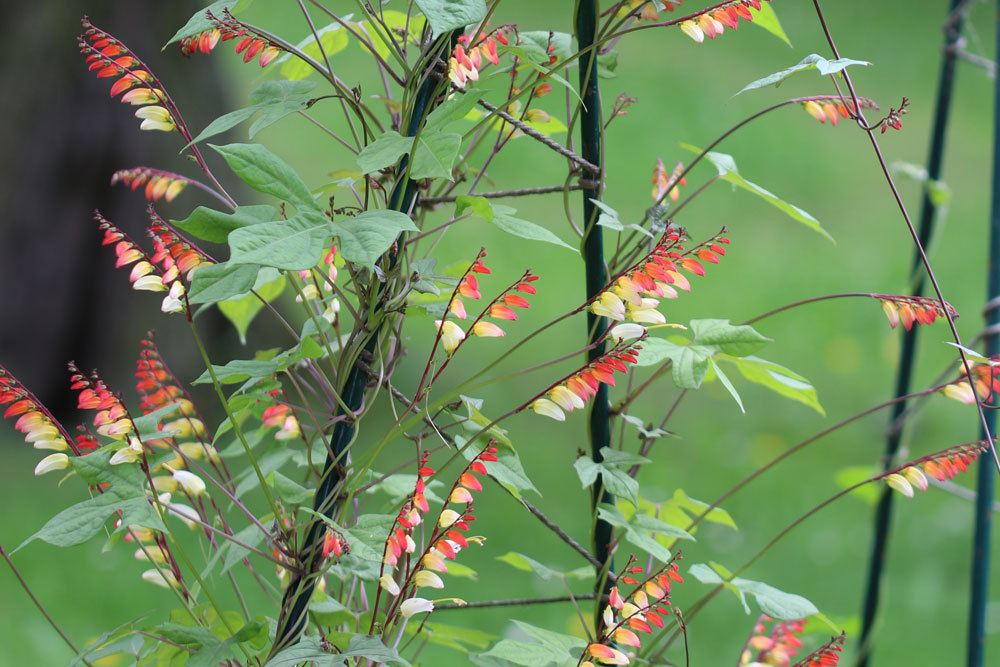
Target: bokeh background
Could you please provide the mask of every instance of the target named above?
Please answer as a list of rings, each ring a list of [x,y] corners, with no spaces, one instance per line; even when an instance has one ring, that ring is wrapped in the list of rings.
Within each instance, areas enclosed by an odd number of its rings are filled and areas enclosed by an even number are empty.
[[[143,164],[195,174],[172,136],[140,134],[128,110],[108,100],[105,84],[89,77],[74,48],[80,13],[123,38],[161,74],[194,129],[240,105],[263,75],[226,49],[189,60],[161,46],[198,6],[196,2],[73,2],[4,4],[0,9],[8,55],[0,69],[8,117],[0,132],[0,359],[68,421],[74,420],[63,368],[68,359],[100,369],[113,384],[127,390],[140,333],[154,327],[171,364],[188,380],[201,372],[184,325],[158,313],[156,299],[131,291],[89,221],[96,206],[138,236],[142,229],[142,197],[107,185],[112,170]],[[716,316],[739,321],[784,302],[833,291],[906,292],[912,253],[907,233],[862,133],[845,123],[832,129],[793,107],[759,120],[717,149],[735,156],[743,175],[812,213],[837,240],[833,245],[746,193],[718,184],[689,207],[681,220],[697,237],[729,225],[733,242],[729,256],[666,310],[672,322]],[[844,299],[775,317],[758,328],[775,341],[761,355],[806,375],[818,389],[826,417],[737,380],[748,411],[744,416],[718,383],[709,384],[682,407],[670,426],[680,437],[660,441],[641,478],[645,497],[664,500],[677,488],[708,501],[773,456],[809,435],[891,395],[898,341],[875,302]],[[799,75],[781,87],[733,96],[745,83],[827,50],[809,2],[774,2],[793,47],[752,26],[699,46],[675,30],[643,31],[621,41],[618,77],[602,82],[606,104],[621,92],[640,100],[607,133],[607,202],[632,221],[649,205],[649,174],[655,161],[687,159],[680,142],[703,145],[751,112],[790,96],[830,93],[829,84],[814,74]],[[898,502],[876,656],[879,665],[960,664],[965,648],[972,507],[967,500],[934,489],[911,502]],[[843,55],[874,64],[851,70],[860,92],[887,107],[911,99],[903,131],[886,135],[882,143],[890,161],[925,162],[946,0],[884,0],[827,2],[827,14]],[[945,294],[963,315],[958,324],[966,340],[978,333],[985,281],[993,83],[982,69],[960,64],[944,179],[953,194],[931,252]],[[835,492],[844,469],[874,465],[882,452],[887,415],[877,414],[825,439],[753,484],[726,505],[741,529],[706,526],[686,551],[686,564],[712,560],[736,567],[796,515]],[[14,558],[35,591],[78,643],[144,613],[165,614],[172,595],[138,580],[142,568],[124,547],[102,552],[97,540],[68,550],[33,543]],[[870,529],[871,498],[848,496],[794,532],[746,575],[809,598],[850,632],[856,629]],[[462,555],[481,574],[476,582],[457,581],[448,591],[469,599],[563,593],[562,586],[511,569],[495,557],[515,550],[567,571],[582,564],[503,494],[488,491],[477,507],[486,547]],[[560,425],[526,414],[508,424],[527,470],[544,495],[535,501],[570,533],[587,539],[587,498],[571,466],[586,438],[582,416]],[[442,263],[458,262],[485,242],[501,280],[529,265],[545,277],[530,323],[582,299],[581,262],[571,251],[521,241],[471,222],[456,226],[436,249]],[[9,550],[81,495],[78,485],[30,475],[38,456],[5,426],[0,429],[0,542]],[[4,569],[0,576],[0,665],[63,665],[70,656]],[[329,173],[353,167],[348,155],[299,118],[291,118],[259,135],[317,188],[330,181]],[[733,596],[719,596],[690,629],[693,665],[733,664],[751,623]],[[917,455],[977,437],[975,414],[936,396],[910,425],[905,443]],[[566,165],[521,138],[498,159],[490,174],[496,187],[560,183]],[[576,625],[571,607],[560,605],[513,610],[442,612],[437,620],[504,636],[512,617],[569,633]],[[505,0],[497,17],[533,29],[571,30],[572,1]],[[297,41],[309,31],[293,1],[257,2],[244,18]],[[916,387],[926,386],[952,358],[944,323],[921,332]],[[583,338],[583,322],[571,321],[529,348],[508,370],[562,353]],[[486,414],[499,414],[550,381],[543,372],[483,392]],[[970,52],[993,53],[994,8],[987,2],[974,2],[965,36]],[[559,196],[516,202],[521,215],[570,238]],[[216,360],[246,356],[229,325],[209,314],[202,319]],[[377,91],[364,55],[355,45],[335,57],[340,76]],[[648,421],[661,416],[677,391],[667,378],[632,410]],[[412,386],[426,335],[419,325],[406,332],[415,357],[396,377],[400,386]],[[1000,587],[992,586],[990,657],[1000,661]],[[262,319],[250,334],[250,345],[278,345],[280,336]],[[190,190],[161,212],[180,219],[199,201]],[[706,590],[693,579],[674,594],[681,608]],[[919,185],[899,177],[911,213],[919,208]],[[431,651],[423,657],[463,665],[464,658]],[[703,165],[689,178],[693,188],[713,173]],[[487,340],[470,357],[496,354]],[[252,600],[261,613],[274,614],[266,600]],[[216,407],[207,391],[199,393],[208,411]],[[246,141],[245,127],[236,129],[231,139]],[[236,189],[245,204],[259,196]]]

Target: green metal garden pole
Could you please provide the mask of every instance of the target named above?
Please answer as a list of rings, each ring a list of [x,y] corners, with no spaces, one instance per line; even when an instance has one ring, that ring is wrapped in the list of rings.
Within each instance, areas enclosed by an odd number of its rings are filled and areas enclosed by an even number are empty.
[[[995,475],[992,462],[984,458],[978,465],[974,539],[971,569],[971,586],[967,654],[967,667],[984,667],[985,661],[986,613],[989,595],[992,518],[992,504],[995,493]],[[1000,352],[997,330],[1000,323],[1000,79],[995,84],[994,107],[992,196],[988,256],[987,304],[984,313],[986,324],[985,346],[986,354],[991,356]],[[996,410],[987,410],[985,415],[989,432],[995,432]],[[997,24],[997,53],[1000,60],[1000,14],[994,14]],[[1000,0],[998,0],[996,12],[1000,12]]]
[[[960,36],[964,14],[960,6],[964,0],[948,0],[948,18],[944,27],[944,46],[935,105],[927,167],[927,181],[924,188],[919,223],[919,238],[925,248],[932,236],[937,208],[931,197],[932,182],[940,178],[942,168],[946,135],[951,107],[957,61],[955,49]],[[892,513],[893,495],[892,490],[884,489],[879,499],[874,518],[874,531],[869,559],[869,567],[863,605],[859,655],[856,662],[857,667],[868,667],[871,660],[873,630],[879,606],[883,573],[885,568]],[[907,395],[910,391],[919,326],[903,333],[896,383],[896,397]],[[900,419],[907,407],[907,402],[901,401],[895,405],[892,412],[883,461],[883,469],[890,467],[899,449],[903,433],[903,423]],[[926,278],[920,269],[920,256],[916,254],[912,263],[913,273],[920,276],[915,282],[913,294],[922,294]]]
[[[581,154],[587,160],[600,168],[599,174],[587,174],[582,191],[584,220],[583,256],[585,264],[587,298],[595,296],[606,286],[608,278],[604,255],[602,228],[596,224],[598,212],[592,200],[601,200],[603,176],[601,105],[597,69],[597,54],[594,45],[598,21],[598,8],[596,0],[579,0],[577,4],[575,26],[578,47],[582,53],[579,62],[580,89],[583,109],[580,118]],[[601,383],[591,404],[588,423],[592,458],[596,463],[604,460],[600,449],[610,446],[611,434],[608,386]],[[610,563],[612,526],[601,520],[596,520],[593,538],[596,559],[602,563]],[[588,343],[593,343],[603,337],[608,326],[607,319],[588,312],[587,321]],[[602,477],[598,477],[593,487],[592,505],[595,511],[598,503],[614,501],[604,489]],[[592,361],[603,355],[607,348],[602,342],[588,350],[588,359]]]

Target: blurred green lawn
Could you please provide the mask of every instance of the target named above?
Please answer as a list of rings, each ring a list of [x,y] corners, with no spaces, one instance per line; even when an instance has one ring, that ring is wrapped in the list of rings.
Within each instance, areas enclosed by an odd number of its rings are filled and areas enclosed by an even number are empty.
[[[905,292],[912,252],[907,234],[863,135],[847,124],[822,127],[795,106],[759,120],[717,149],[735,156],[743,175],[812,213],[837,240],[833,245],[744,192],[717,184],[680,217],[697,238],[729,225],[733,242],[725,260],[666,310],[671,322],[717,316],[739,321],[784,302],[828,292],[855,291]],[[738,381],[748,412],[744,416],[716,382],[687,400],[670,427],[680,438],[660,441],[641,478],[644,496],[661,501],[679,487],[696,498],[710,500],[771,457],[809,435],[890,395],[899,336],[889,331],[877,303],[844,299],[776,317],[758,327],[775,341],[760,355],[800,372],[815,383],[827,417]],[[703,145],[743,117],[785,97],[830,93],[827,83],[814,74],[801,75],[780,87],[732,97],[745,83],[797,62],[808,53],[828,54],[809,2],[774,2],[794,48],[751,26],[698,46],[675,30],[641,32],[623,40],[618,78],[602,82],[606,107],[622,91],[640,100],[608,133],[608,203],[632,221],[649,205],[649,174],[657,156],[671,163],[689,158],[678,143]],[[877,654],[879,665],[958,664],[964,651],[972,509],[968,502],[934,489],[912,501],[898,502]],[[943,1],[828,2],[828,17],[843,56],[874,62],[874,67],[851,70],[860,92],[888,108],[905,95],[912,101],[902,132],[887,134],[882,143],[890,161],[924,162],[938,63]],[[947,235],[934,242],[933,259],[945,294],[964,316],[958,322],[965,340],[977,334],[985,280],[991,83],[980,71],[963,64],[959,77],[944,177],[955,195],[946,220]],[[836,491],[835,474],[844,467],[872,465],[881,454],[886,417],[878,414],[820,442],[762,478],[727,504],[741,531],[707,526],[685,550],[685,565],[713,560],[735,568],[791,519]],[[140,568],[123,546],[102,554],[97,541],[67,551],[33,544],[15,559],[41,598],[78,642],[142,613],[160,615],[174,603],[170,594],[138,581]],[[870,532],[871,504],[851,496],[809,521],[746,575],[810,598],[825,613],[855,630]],[[488,490],[477,504],[477,530],[489,538],[484,548],[463,552],[462,561],[480,571],[479,582],[450,585],[447,592],[470,600],[563,593],[560,585],[535,579],[494,559],[515,550],[570,570],[583,564],[503,494]],[[486,243],[499,284],[528,265],[544,276],[536,304],[503,342],[477,342],[484,359],[552,313],[582,300],[580,261],[570,251],[523,242],[469,221],[453,228],[435,252],[443,265],[464,259]],[[586,497],[571,466],[585,440],[584,419],[575,414],[563,425],[526,414],[508,423],[529,475],[545,495],[535,501],[572,534],[586,540]],[[79,499],[76,485],[54,490],[54,478],[34,479],[29,472],[38,456],[15,438],[5,438],[0,496],[8,510],[0,526],[0,543],[13,548],[56,511]],[[4,664],[63,664],[68,654],[5,572],[0,575],[0,643]],[[733,664],[751,622],[733,596],[720,596],[690,627],[693,665]],[[290,120],[260,136],[318,188],[328,172],[353,167],[347,156],[302,121]],[[908,429],[907,445],[918,455],[977,437],[975,413],[936,396]],[[490,173],[496,187],[561,183],[566,163],[539,152],[529,139],[520,139],[497,160]],[[564,632],[575,628],[575,613],[566,605],[509,610],[442,612],[437,621],[470,625],[500,636],[514,617]],[[531,29],[570,29],[572,2],[505,1],[497,18]],[[922,332],[917,387],[929,382],[951,357],[946,326],[939,324]],[[575,319],[528,348],[509,371],[580,345],[585,325]],[[542,371],[483,393],[486,414],[501,413],[552,380]],[[307,30],[292,3],[258,3],[248,18],[296,40]],[[571,238],[558,196],[513,202],[523,216]],[[649,421],[661,416],[677,390],[666,380],[631,411]],[[970,48],[991,54],[992,11],[979,2],[970,29]],[[426,336],[424,320],[410,329],[413,357],[397,377],[402,387],[412,387]],[[214,54],[246,91],[256,83],[257,68],[240,66],[227,46]],[[343,78],[371,80],[359,51],[354,46],[335,57]],[[681,609],[708,589],[692,580],[674,591]],[[916,215],[919,189],[901,178],[907,204]],[[713,172],[703,165],[689,179],[689,192]],[[462,664],[455,654],[426,653],[450,664]],[[477,367],[472,352],[455,380]],[[990,630],[1000,631],[996,602]],[[1000,661],[994,633],[990,657]],[[156,26],[165,37],[176,27]],[[264,600],[258,610],[274,613]]]

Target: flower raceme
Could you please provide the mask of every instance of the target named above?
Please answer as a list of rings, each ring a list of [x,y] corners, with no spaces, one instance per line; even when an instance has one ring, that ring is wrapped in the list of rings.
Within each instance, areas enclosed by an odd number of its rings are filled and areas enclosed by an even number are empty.
[[[829,121],[831,126],[836,126],[842,118],[846,119],[858,117],[853,100],[835,96],[818,96],[806,99],[800,103],[804,110],[816,120],[823,124]],[[872,100],[867,98],[857,98],[862,109],[879,109],[878,105]]]
[[[642,645],[639,634],[653,634],[654,628],[661,629],[665,626],[664,618],[671,614],[669,608],[672,583],[684,583],[677,564],[681,554],[677,554],[667,563],[640,581],[638,577],[645,573],[644,568],[636,565],[636,556],[631,556],[617,579],[618,585],[613,586],[609,592],[608,603],[603,610],[597,639],[586,647],[580,662],[581,667],[594,667],[594,663],[618,665],[629,664]],[[620,583],[635,587],[628,593],[623,593],[619,588]]]
[[[161,267],[165,276],[172,278],[178,274],[184,277],[189,283],[196,269],[214,263],[206,254],[182,236],[160,217],[151,205],[147,208],[151,223],[147,231],[152,241],[154,252],[151,261]]]
[[[226,9],[221,19],[207,11],[207,16],[215,24],[213,28],[181,40],[179,45],[181,53],[187,57],[195,53],[210,54],[220,41],[240,40],[236,43],[236,53],[242,55],[244,63],[248,63],[256,57],[261,68],[265,67],[284,51],[280,46],[264,36],[257,33],[231,15]]]
[[[271,397],[275,399],[275,403],[267,407],[262,414],[262,424],[268,428],[277,428],[275,439],[279,441],[286,441],[300,437],[301,431],[299,423],[290,406],[281,401],[282,393],[279,388],[268,392]]]
[[[74,440],[41,403],[4,367],[0,365],[0,406],[5,406],[3,418],[14,420],[14,428],[25,436],[25,441],[36,449],[54,452],[40,460],[35,469],[36,475],[67,468],[69,464],[69,457],[65,452],[72,450],[75,454],[97,448],[97,443],[87,440],[80,442]]]
[[[539,277],[526,270],[520,278],[497,295],[473,320],[467,331],[454,321],[447,319],[449,314],[460,320],[466,320],[469,316],[463,299],[482,300],[477,275],[488,275],[492,271],[482,262],[487,252],[482,248],[477,257],[461,277],[450,298],[444,319],[435,321],[441,345],[450,356],[464,343],[468,332],[477,337],[503,337],[505,332],[496,321],[513,321],[518,319],[515,309],[525,309],[530,307],[530,303],[524,295],[534,295],[537,290],[533,284]]]
[[[590,398],[595,395],[600,384],[615,385],[615,373],[627,373],[629,364],[636,363],[640,345],[630,341],[621,341],[604,355],[590,362],[581,369],[554,384],[528,405],[534,413],[560,421],[565,421],[565,412],[582,409]]]
[[[905,330],[910,331],[914,324],[931,324],[939,317],[950,317],[956,320],[960,314],[946,301],[943,308],[940,300],[930,297],[908,296],[876,294],[872,296],[880,300],[891,328],[895,329],[901,322]]]
[[[942,393],[949,398],[968,405],[974,405],[977,401],[977,395],[980,401],[989,402],[992,396],[1000,393],[1000,365],[1000,356],[995,356],[986,363],[974,364],[971,371],[972,383],[975,387],[974,392],[964,372],[958,379],[942,388]]]
[[[95,71],[98,78],[118,78],[109,91],[112,97],[120,96],[123,103],[139,107],[134,115],[141,120],[140,130],[174,131],[178,126],[171,110],[172,106],[158,80],[144,63],[119,40],[91,23],[85,16],[82,20],[83,31],[78,40],[80,51],[84,55],[90,71]]]
[[[384,591],[396,600],[390,606],[386,616],[386,625],[397,612],[405,618],[414,614],[433,611],[433,601],[415,595],[418,588],[444,589],[444,583],[438,574],[448,572],[447,561],[454,560],[459,552],[480,539],[466,536],[475,517],[472,512],[473,494],[483,489],[479,476],[488,474],[487,463],[497,461],[495,441],[491,440],[460,473],[453,484],[430,532],[425,549],[417,558],[411,556],[418,551],[413,535],[415,527],[423,523],[423,517],[430,509],[425,493],[427,482],[438,471],[428,466],[428,455],[426,451],[420,458],[414,490],[410,498],[402,507],[386,540],[383,555],[383,564],[379,580],[379,595]],[[397,577],[386,571],[386,567],[400,570]]]
[[[122,183],[134,191],[145,184],[144,195],[147,200],[153,202],[162,199],[169,203],[173,201],[187,186],[192,181],[181,175],[171,172],[141,166],[129,169],[119,170],[112,175],[111,184]]]
[[[828,642],[802,660],[796,663],[795,667],[836,667],[839,663],[844,643],[846,639],[846,634],[842,633],[839,636],[831,638]]]
[[[679,26],[682,32],[698,43],[704,42],[705,38],[713,39],[724,33],[726,28],[737,30],[741,21],[752,22],[755,18],[754,12],[761,10],[762,0],[738,0],[723,6],[709,10],[691,19],[681,22]]]
[[[133,266],[129,279],[134,290],[161,292],[168,289],[164,274],[153,264],[146,252],[125,233],[102,215],[99,211],[94,211],[94,217],[99,231],[103,232],[102,245],[113,246],[116,257],[116,268]]]
[[[800,635],[804,632],[806,621],[801,619],[778,622],[766,615],[761,615],[755,623],[753,631],[747,642],[738,662],[739,666],[761,666],[770,665],[787,667],[798,653],[803,645]]]
[[[677,289],[690,291],[690,281],[680,270],[700,276],[706,275],[702,262],[716,264],[726,253],[725,246],[731,242],[725,235],[725,227],[711,239],[686,252],[681,242],[683,230],[675,227],[668,227],[654,248],[638,262],[615,277],[589,304],[589,309],[596,315],[619,321],[628,321],[650,324],[666,324],[666,318],[657,310],[660,298],[677,298]]]
[[[479,38],[475,45],[470,46],[471,36],[462,34],[449,59],[448,66],[448,77],[458,89],[464,89],[468,81],[478,81],[481,69],[485,66],[484,61],[496,65],[500,64],[497,49],[497,43],[508,45],[508,40],[500,28],[492,33]]]
[[[983,451],[989,448],[987,441],[979,441],[974,443],[955,446],[945,451],[926,456],[887,472],[879,477],[891,488],[908,497],[914,497],[914,488],[924,492],[928,487],[927,474],[941,482],[954,478],[960,473],[964,473]]]
[[[638,18],[644,20],[655,21],[659,19],[659,11],[658,6],[662,7],[662,11],[673,12],[677,6],[682,5],[682,0],[662,0],[659,2],[654,2],[650,0],[628,0],[623,6],[619,12],[620,16],[634,15],[638,9]]]

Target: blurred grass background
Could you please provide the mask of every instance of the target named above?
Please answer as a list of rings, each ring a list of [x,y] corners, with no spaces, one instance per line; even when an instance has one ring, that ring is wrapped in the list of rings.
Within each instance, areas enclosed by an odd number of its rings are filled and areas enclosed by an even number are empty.
[[[716,149],[734,155],[743,175],[813,214],[838,241],[832,244],[746,193],[717,183],[679,217],[697,238],[729,225],[733,242],[728,256],[682,298],[664,305],[671,322],[715,316],[740,321],[784,302],[833,291],[905,292],[912,253],[909,238],[862,133],[847,124],[823,127],[795,106],[758,121]],[[641,477],[643,496],[662,501],[678,488],[709,501],[764,462],[810,434],[891,395],[898,342],[875,302],[843,299],[775,317],[758,328],[776,341],[759,354],[807,376],[819,392],[827,417],[736,380],[748,410],[744,416],[716,382],[689,398],[669,427],[681,437],[659,441]],[[618,77],[602,81],[606,109],[620,92],[640,100],[608,131],[607,201],[627,220],[637,220],[649,203],[649,174],[658,156],[669,165],[689,158],[678,143],[706,144],[741,118],[785,97],[832,92],[816,74],[802,74],[780,87],[733,96],[745,83],[827,50],[809,2],[774,2],[793,48],[750,26],[699,46],[674,29],[640,32],[621,41]],[[972,508],[968,502],[934,489],[909,502],[898,502],[876,656],[879,665],[960,664],[964,651]],[[860,92],[887,108],[905,95],[912,101],[903,129],[882,139],[887,158],[923,164],[939,60],[944,1],[827,2],[827,15],[843,56],[873,62],[873,67],[851,69]],[[978,332],[985,279],[992,83],[981,70],[962,64],[959,75],[944,172],[954,197],[932,256],[944,292],[963,315],[958,324],[966,341]],[[794,517],[838,490],[834,477],[844,467],[873,465],[881,454],[886,417],[880,413],[821,441],[749,487],[726,505],[741,530],[706,526],[685,550],[685,565],[713,560],[735,568]],[[171,594],[138,581],[141,568],[123,546],[102,554],[97,541],[65,551],[35,543],[14,558],[37,593],[79,643],[144,612],[158,617],[174,603]],[[863,499],[849,496],[799,528],[745,576],[806,596],[849,631],[856,630],[873,507]],[[570,251],[508,237],[473,221],[454,226],[435,251],[441,265],[464,260],[485,243],[500,286],[529,265],[544,277],[535,304],[502,342],[480,340],[450,375],[457,381],[550,314],[582,301],[582,263]],[[583,563],[503,494],[489,489],[477,503],[477,531],[489,537],[484,548],[465,551],[461,560],[481,573],[476,583],[458,581],[446,591],[470,600],[563,593],[561,586],[514,570],[494,558],[513,550],[568,571]],[[530,477],[545,494],[536,503],[569,532],[586,542],[588,501],[570,464],[586,446],[584,419],[575,413],[565,425],[524,414],[507,424]],[[14,437],[3,436],[0,498],[8,509],[0,523],[0,543],[13,548],[56,512],[79,499],[79,488],[29,474],[38,455]],[[0,577],[1,664],[63,664],[68,654],[4,570]],[[312,187],[324,185],[330,172],[354,167],[348,155],[304,122],[291,118],[258,137],[296,167]],[[693,665],[733,664],[751,623],[734,597],[722,595],[690,627]],[[918,455],[978,437],[974,412],[936,396],[910,425],[906,444]],[[561,183],[566,164],[520,138],[494,162],[486,189]],[[500,637],[514,617],[562,632],[578,625],[568,604],[533,608],[441,612],[435,621],[470,625]],[[571,30],[572,2],[504,1],[496,19],[530,29]],[[293,2],[256,3],[245,18],[296,41],[308,31]],[[109,329],[159,327],[170,359],[197,374],[184,330],[145,309],[148,320],[107,322]],[[916,387],[925,387],[952,357],[945,324],[922,331]],[[584,338],[583,321],[572,320],[526,349],[509,371],[572,349]],[[487,415],[500,414],[551,381],[552,369],[482,392]],[[225,44],[210,58],[225,71],[229,106],[239,106],[260,77],[256,66],[243,66]],[[521,215],[571,239],[559,195],[512,202]],[[988,3],[975,3],[967,33],[971,50],[992,54],[993,11]],[[361,51],[354,45],[334,58],[342,78],[366,82],[365,94],[378,91]],[[666,379],[630,411],[648,421],[661,416],[678,391]],[[411,388],[421,363],[426,321],[416,319],[408,331],[413,354],[396,383]],[[674,591],[681,609],[708,589],[692,580]],[[911,214],[918,212],[919,187],[900,177]],[[226,331],[216,354],[240,357],[234,333]],[[702,165],[689,178],[688,193],[713,173]],[[464,665],[458,655],[428,651],[423,658]],[[76,16],[66,15],[53,30],[74,35]],[[182,218],[191,204],[183,197],[164,211]],[[181,57],[170,50],[147,54],[150,64]],[[129,356],[107,374],[127,382]],[[991,613],[991,632],[1000,632],[1000,600]],[[165,41],[176,25],[147,26]],[[265,328],[250,343],[275,344]],[[545,106],[557,112],[563,101],[553,93]],[[267,601],[257,600],[257,611],[274,613]],[[181,99],[182,110],[198,106],[198,99]],[[1000,661],[994,633],[990,655]],[[30,333],[28,323],[4,323]],[[108,103],[107,113],[129,113]],[[49,48],[75,48],[68,40]],[[231,135],[245,142],[245,128]],[[576,193],[569,200],[579,218]]]

